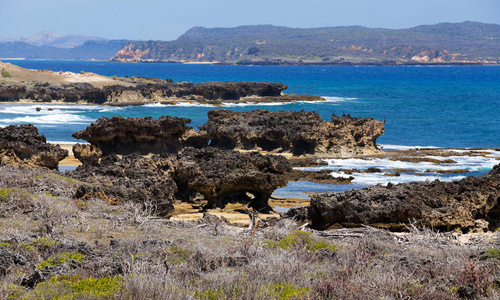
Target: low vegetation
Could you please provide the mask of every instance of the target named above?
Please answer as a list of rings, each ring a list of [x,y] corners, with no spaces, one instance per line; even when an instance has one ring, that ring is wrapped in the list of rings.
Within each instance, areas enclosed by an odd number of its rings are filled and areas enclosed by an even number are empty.
[[[0,166],[0,299],[498,299],[500,295],[499,232],[463,235],[455,233],[441,233],[411,225],[408,233],[394,233],[369,227],[333,230],[323,232],[313,231],[290,219],[280,220],[273,226],[251,228],[235,227],[210,215],[196,222],[176,222],[158,218],[150,214],[155,210],[151,206],[128,203],[113,205],[99,199],[92,199],[76,202],[71,196],[77,184],[64,176],[46,171],[21,170]]]

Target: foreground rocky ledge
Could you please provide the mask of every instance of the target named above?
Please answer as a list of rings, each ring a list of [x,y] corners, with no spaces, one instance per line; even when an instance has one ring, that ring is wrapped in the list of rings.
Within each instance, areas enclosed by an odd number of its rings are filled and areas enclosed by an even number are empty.
[[[176,153],[186,147],[204,148],[208,146],[226,150],[248,150],[290,154],[294,156],[308,155],[316,156],[345,157],[378,153],[375,140],[384,133],[384,123],[370,118],[362,119],[344,115],[340,117],[332,115],[332,121],[325,121],[315,112],[297,112],[283,111],[275,112],[260,110],[239,113],[228,110],[213,110],[208,112],[208,122],[197,131],[186,125],[191,119],[164,116],[156,120],[149,117],[143,118],[125,118],[117,116],[110,118],[100,118],[85,129],[72,135],[76,138],[85,140],[101,149],[104,155],[138,153],[136,154],[161,153]]]
[[[418,221],[421,225],[445,231],[460,230],[465,232],[472,231],[494,230],[500,226],[500,165],[496,165],[490,173],[479,177],[468,177],[459,181],[446,183],[438,181],[428,182],[394,184],[370,186],[359,190],[354,190],[338,193],[326,193],[312,196],[308,214],[313,228],[322,229],[339,226],[354,227],[365,225],[369,225],[396,230],[400,230],[413,221]]]
[[[72,171],[69,176],[88,183],[80,185],[75,194],[75,198],[80,199],[98,198],[115,204],[131,201],[142,203],[152,203],[158,207],[157,213],[162,216],[170,216],[173,210],[173,204],[175,200],[191,202],[198,198],[206,201],[205,208],[219,207],[223,208],[228,202],[236,202],[245,203],[257,210],[271,210],[268,200],[274,190],[287,184],[285,173],[292,171],[290,165],[286,159],[280,156],[263,155],[256,153],[242,153],[208,148],[202,149],[186,148],[180,155],[164,155],[147,158],[137,155],[130,155],[120,158],[115,155],[105,156],[99,163],[85,164]]]

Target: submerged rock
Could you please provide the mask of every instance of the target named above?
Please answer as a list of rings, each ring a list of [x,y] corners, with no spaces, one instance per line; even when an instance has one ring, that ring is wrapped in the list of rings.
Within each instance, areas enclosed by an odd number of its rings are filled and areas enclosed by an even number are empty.
[[[491,231],[500,226],[500,165],[496,165],[490,173],[479,177],[470,177],[457,181],[447,183],[438,181],[426,182],[379,185],[338,193],[326,193],[312,196],[308,212],[312,223],[312,227],[318,229],[325,229],[337,224],[348,227],[364,225],[373,225],[395,230],[403,230],[405,225],[414,220],[425,226],[447,231],[453,230],[470,231],[481,230],[487,226]]]
[[[307,155],[338,157],[345,157],[363,154],[372,154],[377,152],[376,139],[385,132],[383,122],[368,118],[362,119],[344,115],[340,117],[332,114],[332,122],[324,121],[318,113],[302,111],[298,112],[290,111],[281,111],[277,112],[261,110],[257,110],[250,112],[235,112],[228,110],[213,110],[208,112],[208,122],[199,128],[205,131],[211,142],[210,146],[225,149],[261,150],[284,153],[290,153],[296,156]]]
[[[30,124],[19,125],[11,125],[4,128],[0,128],[0,165],[4,165],[17,167],[57,169],[59,162],[65,158],[68,154],[67,150],[62,149],[57,145],[47,144],[45,136],[39,134],[38,129],[34,126]]]

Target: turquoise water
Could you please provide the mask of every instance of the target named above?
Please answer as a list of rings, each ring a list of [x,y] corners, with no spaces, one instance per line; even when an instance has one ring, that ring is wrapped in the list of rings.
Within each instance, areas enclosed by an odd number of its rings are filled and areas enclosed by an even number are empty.
[[[78,72],[82,70],[110,76],[139,76],[171,78],[177,81],[261,81],[282,82],[290,86],[284,93],[311,94],[327,97],[330,101],[323,103],[301,103],[271,106],[244,106],[227,108],[240,111],[262,108],[273,110],[316,110],[324,119],[330,119],[332,114],[350,114],[357,117],[373,117],[380,120],[386,119],[386,133],[377,141],[382,144],[416,146],[458,147],[481,147],[500,148],[500,67],[360,67],[230,66],[167,64],[143,64],[96,62],[50,61],[10,61],[20,67]],[[0,125],[34,122],[50,141],[72,141],[71,133],[84,128],[92,121],[102,116],[120,115],[133,117],[171,115],[191,118],[194,128],[206,121],[206,112],[214,107],[194,106],[187,107],[157,106],[129,107],[124,109],[73,107],[61,107],[55,112],[32,113],[30,105],[17,108],[1,105],[0,110]]]
[[[285,66],[224,66],[168,64],[143,64],[96,62],[42,61],[11,61],[22,67],[34,69],[47,69],[55,71],[92,72],[105,75],[158,77],[190,82],[215,81],[260,81],[281,82],[288,85],[287,93],[320,95],[326,98],[326,102],[277,104],[273,105],[225,105],[225,108],[237,111],[246,111],[255,109],[316,111],[326,120],[334,113],[338,115],[347,114],[357,117],[371,117],[381,120],[386,119],[386,133],[376,141],[385,148],[403,149],[409,146],[417,147],[500,148],[500,71],[500,67],[307,67]],[[118,115],[136,117],[169,115],[190,118],[192,127],[196,128],[207,121],[207,111],[218,108],[206,105],[164,105],[154,104],[130,107],[115,107],[84,105],[0,105],[0,126],[14,124],[33,123],[51,142],[76,143],[71,134],[86,127],[99,117]],[[336,171],[340,168],[354,168],[362,171],[373,166],[382,169],[382,173],[355,173],[353,184],[337,185],[324,185],[307,182],[290,183],[288,187],[277,190],[274,195],[278,197],[309,197],[303,192],[340,191],[369,185],[440,179],[445,181],[458,180],[468,175],[479,176],[489,171],[500,160],[500,149],[491,150],[487,157],[453,157],[458,163],[447,166],[421,163],[411,164],[386,160],[365,160],[359,159],[329,160],[328,165],[319,168],[331,170],[334,176],[343,176]],[[409,168],[424,172],[436,169],[467,169],[469,173],[446,175],[431,172],[422,177],[417,174],[402,174],[398,177],[388,177],[383,174],[395,168]],[[42,107],[42,112],[36,112],[36,107]]]

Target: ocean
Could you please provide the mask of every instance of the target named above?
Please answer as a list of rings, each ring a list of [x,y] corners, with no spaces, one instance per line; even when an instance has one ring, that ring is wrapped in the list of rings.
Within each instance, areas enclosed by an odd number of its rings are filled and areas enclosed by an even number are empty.
[[[298,193],[355,188],[377,183],[417,181],[438,179],[447,181],[459,179],[469,175],[482,175],[499,162],[500,149],[500,67],[425,67],[413,66],[381,67],[261,66],[225,66],[190,64],[169,64],[157,63],[147,64],[66,61],[26,61],[6,61],[29,69],[47,69],[55,71],[90,72],[110,76],[135,76],[171,78],[175,81],[199,82],[208,81],[258,81],[281,82],[288,85],[285,94],[309,94],[323,96],[328,101],[309,103],[303,102],[283,104],[229,105],[218,107],[191,104],[175,105],[150,104],[141,106],[115,107],[84,105],[0,105],[0,125],[32,123],[52,142],[63,143],[76,143],[71,134],[84,128],[99,117],[118,115],[129,117],[137,117],[170,115],[189,118],[194,129],[207,121],[207,110],[224,108],[239,111],[248,111],[256,109],[317,111],[324,119],[329,120],[332,115],[349,114],[356,117],[372,117],[379,120],[386,120],[386,133],[376,141],[385,149],[402,149],[428,147],[453,148],[469,148],[478,147],[491,149],[485,157],[456,157],[457,163],[448,168],[470,170],[468,174],[443,175],[430,173],[426,176],[403,174],[397,178],[365,173],[356,174],[352,185],[322,185],[306,183],[292,183],[285,192]],[[358,159],[345,160],[329,160],[329,166],[323,166],[335,172],[341,166],[362,169],[377,166],[383,170],[400,167],[430,170],[432,165],[414,164],[384,160],[369,161]],[[42,111],[37,112],[35,107],[42,107]]]

